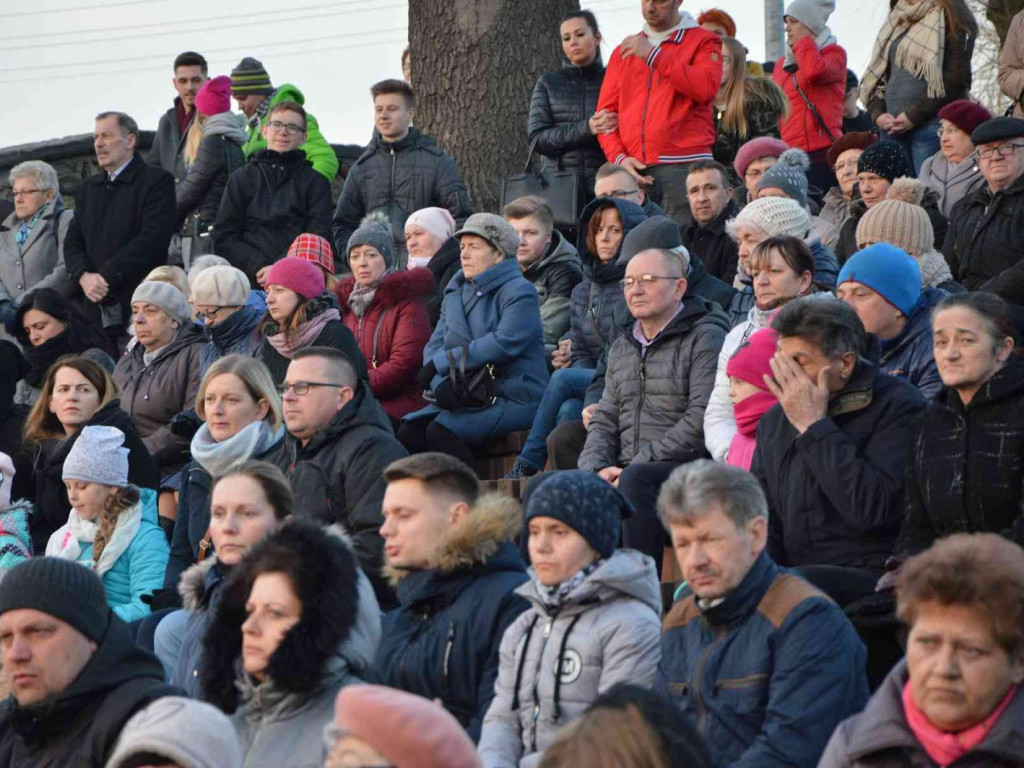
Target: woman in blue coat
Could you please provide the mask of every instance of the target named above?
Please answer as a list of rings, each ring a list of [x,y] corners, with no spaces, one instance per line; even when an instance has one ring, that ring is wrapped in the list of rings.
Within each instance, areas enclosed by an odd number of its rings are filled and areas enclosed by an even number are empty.
[[[512,226],[498,215],[483,213],[472,215],[455,235],[460,241],[462,270],[455,274],[445,291],[439,321],[424,351],[424,366],[418,376],[430,405],[405,416],[397,437],[411,453],[442,450],[475,467],[472,447],[530,426],[548,380],[539,303],[535,288],[524,278],[515,257],[519,239]],[[452,365],[458,375],[464,370],[467,379],[486,367],[494,378],[491,405],[480,408],[469,407],[456,393],[452,378]]]

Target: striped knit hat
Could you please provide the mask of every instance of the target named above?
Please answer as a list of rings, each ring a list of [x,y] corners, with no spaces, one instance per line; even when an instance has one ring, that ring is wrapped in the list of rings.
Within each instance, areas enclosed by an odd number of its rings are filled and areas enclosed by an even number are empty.
[[[273,89],[269,75],[260,61],[251,57],[245,57],[231,72],[231,94],[245,95],[252,94],[272,94]]]

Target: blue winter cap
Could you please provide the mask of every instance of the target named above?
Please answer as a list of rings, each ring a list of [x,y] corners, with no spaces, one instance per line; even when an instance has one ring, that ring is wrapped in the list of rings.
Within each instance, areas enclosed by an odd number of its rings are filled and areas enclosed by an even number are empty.
[[[618,546],[622,520],[633,515],[634,509],[629,500],[616,488],[595,473],[582,470],[568,470],[553,473],[539,483],[527,500],[525,518],[527,522],[536,517],[547,517],[560,521],[580,534],[602,558],[609,558]]]
[[[850,281],[858,282],[872,289],[908,317],[921,296],[921,274],[917,261],[903,250],[887,243],[877,243],[855,253],[844,264],[838,276],[837,286]]]

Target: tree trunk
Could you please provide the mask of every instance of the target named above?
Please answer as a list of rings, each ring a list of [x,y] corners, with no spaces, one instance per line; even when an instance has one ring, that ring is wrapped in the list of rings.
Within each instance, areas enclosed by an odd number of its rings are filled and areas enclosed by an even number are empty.
[[[1024,9],[1024,0],[987,0],[986,16],[995,28],[998,34],[1000,45],[1005,43],[1010,24],[1014,16]]]
[[[579,9],[578,0],[409,0],[409,28],[413,83],[419,107],[415,121],[417,128],[434,138],[442,148],[454,158],[467,186],[475,210],[497,212],[500,194],[500,178],[522,170],[528,150],[526,131],[530,95],[540,73],[560,68],[562,55],[558,26],[565,13]]]

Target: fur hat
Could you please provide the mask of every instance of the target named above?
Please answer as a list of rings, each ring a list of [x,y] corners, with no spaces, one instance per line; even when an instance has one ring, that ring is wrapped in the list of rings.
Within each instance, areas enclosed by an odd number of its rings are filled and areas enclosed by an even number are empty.
[[[792,236],[801,239],[805,238],[811,226],[811,220],[809,212],[794,200],[777,197],[769,197],[755,200],[747,204],[734,219],[727,222],[727,230],[732,236],[738,227],[745,224],[750,224],[760,229],[770,236]]]
[[[203,270],[192,280],[192,302],[194,306],[239,307],[246,305],[251,287],[249,281],[244,272],[232,266],[215,266]]]
[[[292,257],[286,257],[273,264],[268,271],[265,281],[266,286],[275,285],[280,285],[293,291],[306,301],[312,300],[324,292],[326,282],[323,271],[315,264],[302,258]]]
[[[191,320],[191,314],[187,299],[178,288],[169,283],[155,280],[148,280],[139,284],[132,295],[131,303],[144,302],[158,307],[181,326]]]
[[[175,764],[195,768],[243,768],[243,754],[235,731],[226,715],[212,705],[192,699],[175,696],[167,696],[155,700],[134,714],[122,729],[115,749],[107,764],[107,768],[119,768],[137,764],[131,761],[141,755],[158,755]]]
[[[916,258],[934,249],[934,228],[928,215],[921,204],[928,188],[919,180],[902,176],[893,182],[885,199],[866,211],[856,226],[856,244],[886,242],[901,249]]]
[[[779,156],[778,162],[766,171],[762,176],[755,189],[759,192],[765,189],[775,188],[780,189],[802,206],[807,207],[807,193],[808,183],[806,174],[810,166],[809,158],[803,150],[794,148],[788,149]]]
[[[906,316],[910,316],[921,295],[921,275],[917,261],[904,251],[887,243],[877,243],[855,253],[845,262],[837,279],[837,287],[846,282],[857,282],[872,289]]]
[[[737,152],[733,162],[733,167],[740,179],[744,178],[747,167],[756,160],[766,157],[779,158],[789,147],[782,140],[770,137],[758,137],[747,142],[741,146]]]

